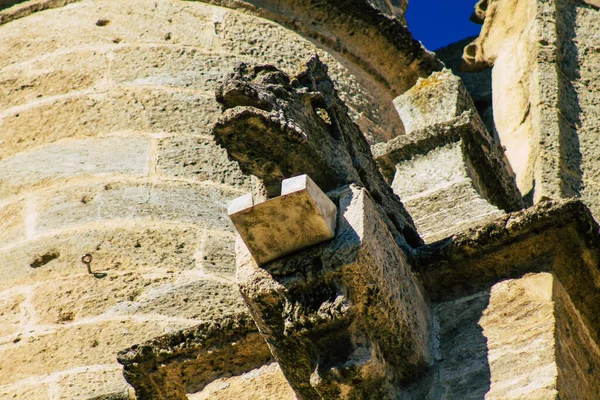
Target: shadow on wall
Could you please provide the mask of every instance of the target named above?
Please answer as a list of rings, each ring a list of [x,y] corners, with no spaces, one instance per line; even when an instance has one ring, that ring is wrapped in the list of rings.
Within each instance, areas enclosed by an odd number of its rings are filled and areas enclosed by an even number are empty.
[[[438,366],[434,369],[438,376],[430,394],[430,399],[439,399],[443,398],[458,399],[483,400],[491,387],[491,374],[488,359],[489,348],[480,321],[490,301],[490,289],[473,295],[441,303],[434,308],[439,328],[439,347],[437,357]]]
[[[579,197],[583,188],[583,172],[581,166],[582,158],[578,130],[581,125],[581,107],[578,93],[573,83],[581,79],[579,60],[580,56],[576,43],[577,7],[574,7],[571,1],[556,1],[557,11],[557,35],[560,39],[558,42],[557,57],[559,73],[558,77],[559,81],[558,94],[559,124],[560,135],[559,136],[560,156],[561,194],[565,197]]]
[[[27,0],[0,0],[0,10],[2,10],[10,7],[16,4],[22,3],[26,1]]]

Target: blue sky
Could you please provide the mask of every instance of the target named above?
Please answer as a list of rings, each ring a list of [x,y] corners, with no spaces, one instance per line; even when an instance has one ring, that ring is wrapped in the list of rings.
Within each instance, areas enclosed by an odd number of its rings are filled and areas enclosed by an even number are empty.
[[[415,38],[423,43],[427,49],[434,50],[464,38],[478,34],[481,26],[470,22],[469,18],[473,10],[477,0],[409,0],[409,4],[406,16],[409,28]]]

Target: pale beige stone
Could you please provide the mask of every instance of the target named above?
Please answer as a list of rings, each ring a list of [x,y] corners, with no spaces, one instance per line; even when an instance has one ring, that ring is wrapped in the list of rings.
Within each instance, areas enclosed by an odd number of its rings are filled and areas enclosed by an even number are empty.
[[[0,229],[0,247],[4,245],[20,241],[26,239],[25,211],[23,208],[24,204],[21,202],[14,202],[16,203],[11,203],[0,206],[0,221],[2,221],[2,229]],[[1,177],[0,179],[0,188],[3,186]]]
[[[168,275],[180,271],[192,271],[197,268],[195,254],[202,241],[202,232],[198,229],[186,226],[142,225],[117,223],[109,226],[101,225],[80,230],[61,231],[0,250],[0,290],[7,290],[13,285],[28,285],[41,282],[61,280],[66,276],[82,278],[88,274],[86,266],[80,260],[83,254],[90,253],[93,257],[91,270],[110,274],[160,272]],[[34,268],[30,266],[37,260],[46,260]],[[88,300],[93,303],[93,297]]]
[[[79,49],[68,52],[60,52],[53,54],[44,54],[35,58],[16,62],[2,69],[0,73],[0,107],[3,109],[25,104],[36,101],[41,101],[51,96],[58,96],[74,91],[82,91],[106,85],[107,74],[109,62],[105,49],[99,48],[97,50]]]
[[[296,177],[287,179],[282,182],[281,196],[254,205],[250,193],[234,200],[230,205],[228,210],[230,218],[254,259],[260,265],[299,250],[332,239],[335,233],[337,209],[335,205],[306,174]]]
[[[285,379],[277,363],[273,363],[238,376],[218,379],[209,384],[200,392],[188,395],[188,400],[237,400],[241,399],[254,400],[270,399],[277,400],[296,400],[297,398],[295,394]]]
[[[0,160],[0,197],[4,196],[37,186],[46,185],[53,180],[59,181],[66,178],[81,176],[96,176],[119,175],[147,176],[149,172],[150,156],[150,138],[137,135],[127,137],[117,136],[63,141],[24,152]]]
[[[111,319],[89,321],[81,324],[73,323],[57,327],[40,334],[29,334],[13,346],[3,346],[0,350],[0,385],[6,385],[19,380],[52,373],[58,371],[98,364],[116,364],[115,356],[119,350],[170,331],[190,327],[194,322],[183,320],[174,320],[155,318],[138,318],[119,317]]]
[[[466,111],[474,108],[472,101],[460,79],[449,71],[445,70],[432,73],[428,78],[419,78],[412,88],[394,99],[393,103],[404,125],[407,134],[432,125],[449,121]]]

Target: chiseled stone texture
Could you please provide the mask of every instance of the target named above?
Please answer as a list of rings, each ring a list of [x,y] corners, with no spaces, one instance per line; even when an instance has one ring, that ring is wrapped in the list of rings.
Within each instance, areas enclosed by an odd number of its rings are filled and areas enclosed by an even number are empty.
[[[435,309],[439,327],[439,387],[434,389],[449,399],[476,399],[484,397],[491,399],[558,399],[558,391],[556,386],[558,369],[555,360],[555,331],[556,321],[554,312],[553,291],[554,276],[547,273],[527,275],[520,279],[508,280],[497,283],[488,291],[439,304]]]
[[[540,398],[545,399],[571,398],[596,399],[600,391],[597,375],[590,372],[596,369],[600,358],[598,349],[600,281],[598,257],[600,245],[599,227],[582,201],[572,200],[563,202],[544,202],[526,210],[506,215],[491,222],[454,235],[451,239],[420,248],[412,262],[434,304],[439,347],[435,352],[438,361],[429,378],[432,383],[429,396],[434,399],[446,392],[457,394],[448,398],[475,398],[479,395],[500,399]]]
[[[455,142],[422,155],[415,155],[412,159],[399,163],[396,168],[396,174],[391,186],[398,195],[403,199],[408,211],[410,212],[421,235],[426,242],[431,242],[442,239],[484,220],[488,220],[502,215],[503,211],[491,204],[477,192],[469,175],[460,142]]]
[[[428,297],[412,272],[404,254],[391,235],[377,205],[365,189],[352,185],[343,191],[335,201],[339,203],[336,237],[332,241],[268,263],[259,268],[240,239],[237,243],[237,263],[240,288],[261,333],[273,351],[274,356],[298,397],[304,399],[369,398],[386,399],[399,395],[402,386],[414,381],[423,374],[432,361],[429,339],[431,324],[431,317]]]
[[[494,65],[492,72],[492,96],[494,121],[501,144],[506,148],[506,154],[516,175],[519,188],[524,195],[533,196],[533,180],[538,185],[547,184],[540,182],[541,176],[536,176],[536,172],[540,142],[545,139],[535,133],[539,126],[551,127],[556,118],[550,115],[554,104],[546,97],[554,95],[550,92],[540,92],[540,85],[552,85],[556,78],[547,74],[553,61],[541,56],[544,41],[552,42],[552,38],[548,34],[544,19],[548,14],[538,0],[504,0],[489,2],[483,27],[480,36],[471,44],[465,48],[464,59],[471,70]],[[547,140],[550,147],[553,140]]]
[[[474,107],[471,99],[462,81],[445,68],[443,71],[435,72],[425,78],[421,78],[406,92],[394,99],[394,105],[400,116],[407,134],[438,123],[443,123],[461,115],[465,111],[472,110]]]
[[[462,71],[460,67],[464,48],[477,37],[469,37],[439,49],[435,51],[437,57],[444,62],[445,66],[453,72],[456,76],[460,77],[473,100],[474,104],[489,132],[493,135],[496,142],[499,142],[493,118],[491,68],[480,71]]]
[[[431,74],[427,79],[419,79],[413,88],[394,100],[394,104],[405,123],[406,135],[372,146],[372,150],[381,169],[396,194],[400,196],[414,220],[420,234],[427,243],[444,238],[483,221],[492,219],[501,215],[506,211],[513,211],[522,208],[522,199],[507,165],[502,150],[493,141],[491,136],[486,130],[465,87],[459,78],[447,70]]]
[[[275,259],[332,239],[335,235],[337,215],[337,207],[306,174],[281,181],[282,187],[281,196],[254,205],[251,193],[241,197],[231,202],[228,210],[229,216],[242,240],[259,266]]]
[[[501,145],[506,148],[506,154],[516,175],[518,186],[531,203],[545,199],[577,196],[582,198],[596,215],[600,210],[598,200],[598,125],[599,99],[596,73],[600,60],[597,50],[600,10],[591,2],[569,0],[554,2],[539,0],[500,0],[489,2],[481,34],[472,44],[466,47],[464,58],[468,67],[493,66],[492,75],[494,120]]]
[[[210,131],[221,112],[213,92],[234,62],[274,63],[291,72],[314,52],[327,60],[342,95],[349,99],[352,118],[365,129],[373,142],[389,134],[380,127],[399,125],[391,115],[392,107],[371,94],[371,87],[313,44],[277,24],[251,15],[199,2],[138,0],[127,2],[104,1],[35,0],[0,10],[0,221],[0,397],[42,399],[128,398],[130,390],[116,361],[117,351],[165,333],[186,329],[203,321],[246,314],[235,285],[234,234],[226,213],[226,202],[245,192],[257,190],[257,179],[245,175],[215,142]],[[80,259],[86,253],[92,254],[91,275]]]
[[[255,323],[247,314],[216,316],[191,328],[165,334],[148,341],[138,344],[119,352],[118,360],[124,367],[124,375],[135,388],[137,397],[148,400],[188,400],[187,394],[194,394],[198,397],[229,386],[228,381],[232,381],[241,391],[245,385],[254,393],[243,397],[253,399],[257,395],[255,387],[273,379],[279,388],[289,393],[291,390],[276,372],[274,377],[265,376],[255,369],[273,362],[270,350],[258,332]]]
[[[588,329],[582,322],[567,293],[554,274],[545,272],[528,274],[521,278],[502,281],[493,285],[491,289],[461,298],[440,303],[434,307],[439,336],[437,383],[430,391],[431,398],[466,399],[479,399],[483,397],[491,399],[596,399],[600,394],[600,385],[595,371],[598,367],[600,360],[598,345],[590,338]]]
[[[214,381],[208,385],[200,392],[188,395],[188,400],[237,400],[241,399],[256,400],[268,399],[287,400],[296,400],[297,398],[295,394],[285,379],[277,363],[274,362],[241,375],[228,378],[222,378]]]

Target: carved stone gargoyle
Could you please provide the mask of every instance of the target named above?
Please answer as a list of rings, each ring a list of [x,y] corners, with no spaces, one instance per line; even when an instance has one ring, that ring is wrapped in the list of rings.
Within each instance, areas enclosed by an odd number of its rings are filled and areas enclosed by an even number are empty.
[[[244,173],[257,176],[263,183],[269,198],[280,194],[280,184],[283,179],[306,174],[325,192],[354,183],[366,188],[381,209],[382,214],[395,238],[404,249],[422,245],[411,218],[382,176],[371,154],[369,145],[357,125],[353,123],[346,106],[340,99],[327,72],[327,67],[315,54],[306,64],[306,69],[293,78],[271,65],[250,66],[244,63],[237,64],[233,72],[217,90],[217,100],[223,107],[223,114],[213,129],[217,142],[226,149],[230,158],[237,161]]]
[[[331,240],[264,263],[258,264],[240,236],[236,242],[237,273],[240,290],[254,320],[293,389],[301,399],[378,398],[393,398],[402,387],[422,375],[431,363],[430,339],[431,313],[427,295],[412,272],[406,254],[422,243],[407,212],[381,175],[372,157],[368,144],[357,126],[353,123],[327,74],[327,67],[315,55],[307,63],[304,71],[292,78],[273,66],[251,66],[241,63],[218,90],[217,97],[225,111],[213,130],[217,142],[227,149],[230,158],[236,160],[245,173],[257,176],[263,182],[268,198],[279,196],[281,180],[306,173],[324,191],[337,207],[335,234]]]

